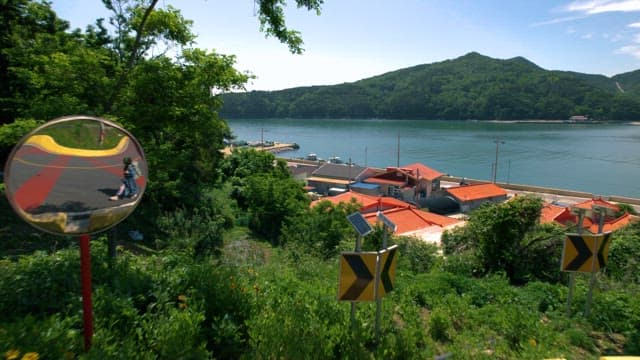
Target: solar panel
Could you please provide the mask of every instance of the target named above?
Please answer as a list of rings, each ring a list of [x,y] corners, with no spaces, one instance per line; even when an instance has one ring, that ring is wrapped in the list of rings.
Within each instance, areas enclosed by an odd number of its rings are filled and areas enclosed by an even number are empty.
[[[369,234],[373,230],[370,225],[362,215],[361,213],[357,212],[347,215],[347,218],[352,225],[358,233],[362,236]]]
[[[397,226],[388,218],[382,213],[383,212],[378,211],[377,216],[388,228],[394,232],[397,230]]]

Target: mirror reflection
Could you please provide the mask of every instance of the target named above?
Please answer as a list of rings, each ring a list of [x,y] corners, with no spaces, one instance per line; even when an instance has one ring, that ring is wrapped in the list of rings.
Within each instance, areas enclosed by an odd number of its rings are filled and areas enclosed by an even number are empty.
[[[128,132],[115,124],[103,119],[84,116],[77,116],[53,120],[36,129],[22,139],[13,150],[6,164],[5,175],[6,193],[14,209],[25,221],[42,230],[59,234],[88,234],[105,230],[127,217],[139,202],[146,185],[148,171],[144,154],[136,139]]]

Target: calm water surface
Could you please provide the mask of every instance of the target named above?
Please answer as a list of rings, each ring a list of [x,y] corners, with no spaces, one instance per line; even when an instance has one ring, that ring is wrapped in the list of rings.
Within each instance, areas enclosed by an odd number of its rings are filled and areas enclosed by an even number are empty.
[[[228,120],[229,125],[238,139],[250,141],[268,140],[297,143],[301,149],[279,154],[284,157],[303,157],[311,152],[324,159],[334,156],[362,165],[378,167],[396,166],[398,162],[402,165],[419,162],[447,174],[477,179],[492,179],[492,168],[496,158],[496,139],[499,139],[497,181],[584,191],[599,195],[620,195],[640,198],[640,126],[625,124],[547,124],[455,121],[310,119],[306,120],[280,119]]]

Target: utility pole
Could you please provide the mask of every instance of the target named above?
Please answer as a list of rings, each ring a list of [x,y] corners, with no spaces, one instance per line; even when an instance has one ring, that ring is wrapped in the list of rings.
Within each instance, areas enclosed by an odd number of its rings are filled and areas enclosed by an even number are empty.
[[[365,157],[364,166],[367,167],[367,146],[365,146]]]
[[[351,174],[352,162],[351,157],[349,157],[349,161],[348,165],[349,169],[348,174],[348,178],[347,189],[350,190],[351,190]]]
[[[495,160],[495,162],[493,168],[493,183],[496,183],[497,171],[498,167],[498,163],[499,145],[501,144],[505,144],[505,142],[501,140],[499,139],[501,138],[496,138],[494,141],[496,145]]]
[[[397,168],[399,168],[400,162],[400,136],[398,133],[397,138]]]

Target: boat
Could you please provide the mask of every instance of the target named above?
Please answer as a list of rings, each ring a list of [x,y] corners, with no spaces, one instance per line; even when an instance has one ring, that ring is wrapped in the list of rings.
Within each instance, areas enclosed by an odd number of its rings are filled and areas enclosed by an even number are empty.
[[[344,162],[341,158],[337,156],[334,156],[329,158],[328,162],[334,164],[344,164]]]

